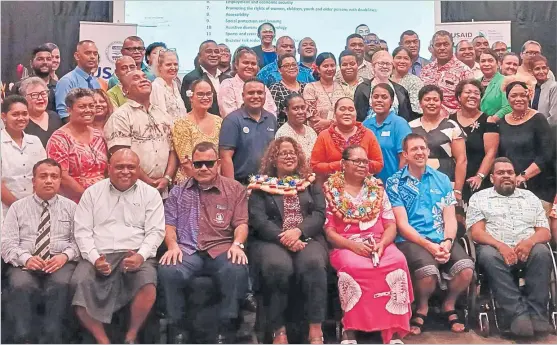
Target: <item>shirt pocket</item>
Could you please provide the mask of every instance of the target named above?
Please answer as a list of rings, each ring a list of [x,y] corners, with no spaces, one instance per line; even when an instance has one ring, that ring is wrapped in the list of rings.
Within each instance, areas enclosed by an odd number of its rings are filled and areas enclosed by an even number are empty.
[[[228,229],[231,225],[233,215],[233,211],[230,209],[220,209],[214,205],[207,205],[207,213],[206,211],[207,222],[215,229],[219,230],[223,230]]]
[[[124,219],[125,225],[129,227],[144,228],[145,224],[146,217],[145,210],[138,204],[134,203],[127,207],[124,213]]]

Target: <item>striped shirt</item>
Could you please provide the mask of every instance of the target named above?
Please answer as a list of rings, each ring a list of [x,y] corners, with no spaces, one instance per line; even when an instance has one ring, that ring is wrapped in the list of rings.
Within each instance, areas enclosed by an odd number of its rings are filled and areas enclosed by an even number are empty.
[[[35,250],[35,244],[38,234],[38,229],[43,208],[42,204],[43,200],[39,198],[36,193],[16,201],[10,208],[3,223],[2,232],[1,254],[4,261],[15,266],[24,266],[27,260],[32,257],[32,254]],[[74,202],[60,195],[56,195],[52,199],[48,200],[50,215],[50,251],[53,255],[62,253],[67,255],[70,261],[79,259],[79,251],[74,236],[74,216],[76,205]]]

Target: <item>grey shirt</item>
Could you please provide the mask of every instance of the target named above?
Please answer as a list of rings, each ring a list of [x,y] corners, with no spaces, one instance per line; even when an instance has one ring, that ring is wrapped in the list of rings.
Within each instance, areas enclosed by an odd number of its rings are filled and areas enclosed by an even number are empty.
[[[546,116],[551,127],[557,125],[557,82],[549,79],[541,85],[541,90],[537,110],[541,113]]]

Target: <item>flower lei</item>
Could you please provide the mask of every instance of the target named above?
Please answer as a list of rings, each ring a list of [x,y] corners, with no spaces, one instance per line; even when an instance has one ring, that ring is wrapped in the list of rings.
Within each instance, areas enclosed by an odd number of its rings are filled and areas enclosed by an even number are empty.
[[[270,177],[266,175],[254,175],[249,178],[249,182],[248,189],[253,190],[260,190],[271,194],[293,196],[300,192],[304,191],[309,185],[315,181],[315,174],[309,174],[306,178],[302,178],[296,175],[294,176],[288,176],[280,179],[276,177]]]
[[[360,222],[368,222],[374,220],[378,215],[381,209],[384,192],[381,187],[382,183],[379,179],[369,176],[364,179],[364,186],[367,190],[362,202],[358,205],[354,203],[345,195],[344,188],[345,182],[344,173],[339,171],[331,175],[325,183],[324,188],[325,196],[332,209],[333,214],[347,223],[351,223],[356,224]]]
[[[351,145],[359,145],[361,142],[365,134],[365,127],[362,126],[360,122],[355,125],[357,127],[357,131],[346,141],[343,136],[336,132],[335,125],[330,126],[328,130],[331,136],[333,142],[340,152],[341,152],[347,147]]]

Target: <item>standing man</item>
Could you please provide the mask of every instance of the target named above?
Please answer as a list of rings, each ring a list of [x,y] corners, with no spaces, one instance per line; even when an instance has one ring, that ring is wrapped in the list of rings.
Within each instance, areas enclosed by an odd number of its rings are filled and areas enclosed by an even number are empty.
[[[542,55],[542,47],[540,43],[536,41],[530,40],[524,43],[522,47],[520,56],[522,60],[522,64],[518,67],[517,74],[522,74],[527,76],[531,76],[533,79],[533,75],[530,70],[531,68],[530,63],[532,56]],[[548,75],[549,80],[555,81],[555,76],[551,70],[549,70]]]
[[[399,235],[396,240],[398,249],[406,256],[410,272],[413,272],[414,292],[416,299],[416,310],[411,321],[411,333],[415,335],[420,334],[429,310],[429,299],[436,289],[438,283],[444,288],[448,288],[446,297],[442,305],[442,309],[453,333],[465,332],[464,321],[460,319],[455,309],[455,304],[459,295],[466,291],[473,277],[474,263],[456,240],[457,226],[455,211],[456,201],[451,183],[447,176],[427,165],[429,151],[426,140],[422,135],[411,133],[403,141],[403,155],[408,165],[387,179],[386,187],[387,194],[392,204]]]
[[[126,56],[122,56],[116,61],[115,66],[115,74],[119,82],[116,85],[109,89],[107,93],[115,109],[123,105],[127,100],[127,98],[124,94],[122,90],[122,86],[120,82],[127,73],[131,71],[136,71],[137,67],[132,57]]]
[[[317,54],[317,50],[316,45],[314,40],[309,37],[305,37],[299,42],[298,47],[298,53],[300,56],[300,60],[299,64],[300,68],[303,66],[313,70],[313,65],[315,61]]]
[[[157,272],[155,255],[164,237],[164,211],[162,199],[157,191],[137,178],[140,172],[139,157],[129,149],[121,149],[111,155],[108,172],[109,178],[101,181],[86,189],[75,212],[75,237],[83,258],[79,263],[71,280],[75,293],[73,297],[72,304],[81,323],[95,338],[98,344],[109,344],[110,340],[105,331],[103,323],[110,323],[113,314],[130,303],[130,323],[125,338],[125,344],[136,344],[138,332],[151,310],[156,298]]]
[[[373,69],[372,64],[364,59],[365,51],[365,47],[364,40],[362,36],[358,34],[352,34],[347,37],[346,41],[346,45],[345,49],[353,52],[356,56],[356,61],[358,65],[358,70],[357,72],[358,78],[371,79],[373,78]],[[338,82],[343,82],[343,81],[340,69],[335,74],[334,80]]]
[[[230,49],[226,44],[222,43],[217,45],[220,51],[220,56],[218,68],[221,72],[223,74],[227,76],[227,77],[231,77],[230,72],[231,74],[231,54]]]
[[[470,42],[466,40],[461,40],[456,46],[455,50],[457,59],[459,60],[469,67],[473,73],[475,79],[480,79],[483,77],[483,73],[481,71],[479,62],[475,61],[478,60],[475,55],[476,53],[474,47]]]
[[[222,162],[222,175],[236,180],[245,185],[249,184],[248,178],[259,170],[261,159],[268,145],[274,138],[278,126],[276,116],[263,109],[265,102],[265,85],[257,79],[245,81],[242,94],[244,105],[239,109],[230,113],[223,121],[219,141],[219,155]]]
[[[145,50],[145,46],[143,41],[140,37],[136,36],[128,36],[124,41],[122,46],[121,51],[122,56],[127,56],[131,57],[135,61],[136,67],[145,73],[149,81],[153,81],[156,77],[151,71],[148,65],[144,63]],[[118,78],[114,73],[110,79],[109,78],[108,85],[109,89],[113,87],[118,84]]]
[[[500,60],[505,53],[506,53],[508,48],[506,43],[505,43],[501,41],[497,41],[493,43],[491,49],[495,51],[499,57]]]
[[[477,36],[473,39],[472,43],[474,47],[476,57],[476,61],[479,62],[480,56],[485,50],[489,48],[489,43],[487,39],[483,36]]]
[[[159,191],[164,199],[168,196],[168,186],[172,184],[177,168],[177,158],[172,144],[171,133],[172,120],[168,114],[150,102],[151,84],[142,71],[134,70],[125,75],[121,81],[124,94],[128,96],[128,101],[114,112],[107,121],[104,128],[105,137],[110,154],[114,154],[118,149],[129,148],[138,155],[140,162],[138,172],[138,178]]]
[[[381,39],[380,40],[380,46],[381,50],[387,51],[388,53],[388,44],[385,40]]]
[[[432,40],[434,55],[436,60],[422,68],[420,76],[425,85],[436,85],[443,91],[443,104],[442,114],[446,117],[450,114],[455,113],[459,108],[459,104],[455,96],[456,87],[461,80],[473,78],[473,74],[469,67],[457,59],[453,54],[453,40],[451,34],[443,29],[435,33]]]
[[[288,36],[282,36],[277,41],[276,48],[277,60],[270,63],[260,70],[256,77],[260,80],[268,87],[272,84],[281,81],[282,77],[279,71],[278,64],[278,58],[284,55],[289,54],[295,55],[295,44],[293,39]],[[309,83],[315,81],[310,68],[300,64],[299,71],[297,78],[297,81],[301,83]]]
[[[61,119],[65,122],[67,122],[69,116],[65,102],[66,97],[69,91],[74,88],[96,89],[100,89],[100,85],[96,79],[89,73],[98,63],[98,50],[94,42],[90,40],[83,40],[78,43],[74,58],[77,64],[76,68],[62,77],[57,83],[55,95],[56,105],[56,110]]]
[[[420,78],[421,71],[423,67],[430,63],[430,61],[420,56],[419,57],[420,47],[421,43],[417,33],[412,30],[407,30],[402,33],[400,37],[399,45],[405,47],[410,51],[411,55],[412,65],[410,72]]]
[[[67,198],[57,195],[61,181],[61,166],[53,159],[45,159],[36,163],[33,168],[33,186],[35,193],[13,203],[8,212],[2,228],[2,259],[8,264],[7,273],[9,287],[7,308],[10,312],[14,322],[14,343],[63,343],[71,340],[63,337],[69,333],[65,330],[65,319],[69,312],[68,297],[71,277],[76,267],[76,261],[79,257],[79,251],[73,235],[75,203]],[[37,320],[37,303],[44,303],[46,312],[44,316]]]
[[[212,114],[218,115],[220,112],[217,99],[217,95],[219,91],[221,81],[227,78],[227,76],[223,74],[219,68],[221,53],[220,49],[215,41],[211,40],[206,40],[200,44],[197,57],[198,61],[198,65],[189,73],[185,75],[182,82],[181,95],[188,112],[192,110],[191,99],[186,94],[193,82],[204,77],[208,80],[212,87],[213,91],[213,102],[211,107],[208,111]]]
[[[531,192],[525,189],[516,188],[516,175],[514,167],[507,157],[500,157],[495,160],[490,178],[494,186],[476,193],[471,197],[467,213],[466,225],[470,232],[473,241],[478,244],[476,248],[478,263],[485,273],[498,305],[511,321],[509,330],[516,336],[532,336],[536,333],[547,333],[554,331],[547,321],[547,306],[549,298],[550,273],[552,269],[552,254],[546,243],[551,240],[548,221],[540,200]],[[526,297],[522,294],[514,280],[512,270],[523,267],[525,274],[525,287]]]
[[[363,37],[369,34],[370,34],[370,30],[368,26],[365,24],[361,24],[357,26],[355,30],[355,33]]]
[[[243,248],[248,236],[248,222],[247,189],[238,182],[219,174],[220,164],[216,147],[207,141],[195,145],[192,154],[192,164],[195,174],[184,184],[173,188],[165,206],[166,233],[165,242],[168,249],[161,259],[158,271],[161,283],[165,292],[166,308],[172,326],[177,328],[174,332],[179,336],[182,332],[180,323],[185,319],[186,299],[183,290],[194,277],[204,271],[214,276],[223,297],[219,306],[218,333],[213,341],[218,344],[225,343],[235,343],[233,320],[238,318],[240,310],[240,301],[244,298],[248,284],[247,258]]]

